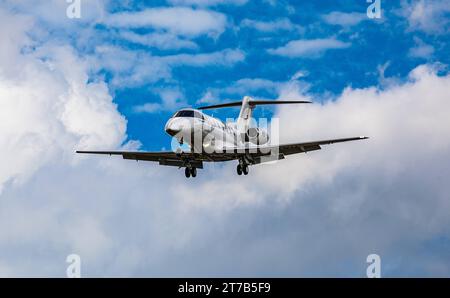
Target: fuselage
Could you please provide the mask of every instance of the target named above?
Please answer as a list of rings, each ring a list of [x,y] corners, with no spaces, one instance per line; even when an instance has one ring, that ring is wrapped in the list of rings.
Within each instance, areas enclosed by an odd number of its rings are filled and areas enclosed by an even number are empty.
[[[198,110],[189,108],[180,110],[173,115],[167,122],[165,126],[165,131],[171,136],[176,138],[180,144],[187,143],[191,149],[197,152],[208,152],[208,150],[215,151],[228,147],[235,147],[239,145],[239,139],[235,123],[230,122],[225,124],[220,120],[205,114]]]

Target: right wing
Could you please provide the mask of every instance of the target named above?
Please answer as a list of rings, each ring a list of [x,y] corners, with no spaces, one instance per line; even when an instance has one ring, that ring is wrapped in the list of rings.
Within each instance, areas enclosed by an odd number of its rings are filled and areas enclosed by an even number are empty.
[[[183,152],[174,152],[170,151],[154,152],[132,151],[76,151],[76,153],[87,154],[117,155],[121,155],[123,159],[134,160],[150,161],[159,162],[160,165],[177,166],[182,167],[188,164],[197,168],[203,168],[203,164],[201,160],[198,159],[195,153]]]
[[[203,168],[203,162],[218,162],[239,159],[241,155],[235,152],[227,153],[229,152],[215,152],[210,154],[206,153],[187,152],[183,151],[179,152],[167,151],[156,152],[136,151],[76,151],[76,153],[85,154],[117,155],[121,155],[123,159],[159,162],[160,165],[183,167],[188,165],[194,167],[201,169]]]

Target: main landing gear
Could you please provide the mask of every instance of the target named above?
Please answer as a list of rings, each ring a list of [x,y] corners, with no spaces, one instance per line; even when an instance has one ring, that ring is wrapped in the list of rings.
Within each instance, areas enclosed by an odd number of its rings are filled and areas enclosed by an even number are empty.
[[[240,175],[245,174],[243,175],[248,175],[249,171],[248,165],[244,164],[238,164],[237,167],[237,174]]]
[[[191,176],[195,178],[197,174],[197,172],[196,168],[192,168],[186,167],[185,170],[185,174],[186,178],[192,177]]]

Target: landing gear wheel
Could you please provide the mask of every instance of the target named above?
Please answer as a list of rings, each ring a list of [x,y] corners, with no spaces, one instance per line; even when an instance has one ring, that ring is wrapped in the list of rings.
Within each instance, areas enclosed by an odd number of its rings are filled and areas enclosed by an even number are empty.
[[[197,174],[197,172],[196,168],[191,168],[190,171],[191,176],[195,178]]]
[[[244,175],[248,175],[249,171],[249,169],[247,165],[245,165],[242,167],[242,171]]]
[[[186,178],[189,178],[191,174],[190,170],[187,166],[185,169],[185,174]]]
[[[238,175],[242,175],[242,168],[240,164],[238,165],[237,166],[237,173]]]

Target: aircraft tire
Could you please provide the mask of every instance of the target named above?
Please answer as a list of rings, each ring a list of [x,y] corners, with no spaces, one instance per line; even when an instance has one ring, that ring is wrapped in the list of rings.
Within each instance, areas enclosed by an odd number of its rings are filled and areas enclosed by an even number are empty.
[[[197,172],[196,168],[191,168],[190,171],[191,176],[195,178],[197,174]]]
[[[189,178],[191,175],[190,169],[187,167],[185,169],[185,174],[186,178]]]
[[[249,171],[248,165],[245,165],[242,167],[242,171],[244,175],[248,175]]]
[[[237,173],[238,175],[242,175],[242,168],[240,164],[238,165],[237,166]]]

